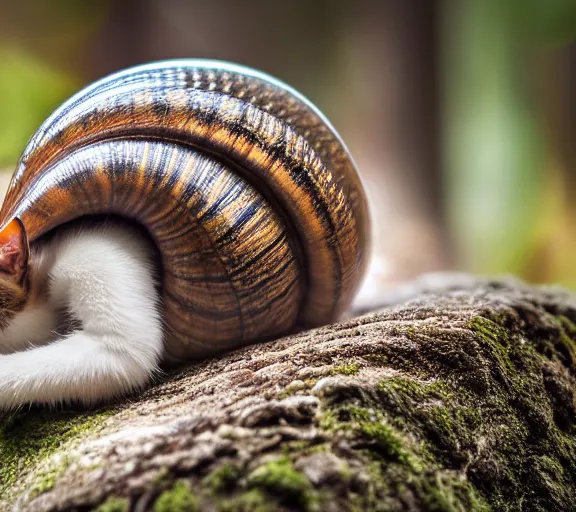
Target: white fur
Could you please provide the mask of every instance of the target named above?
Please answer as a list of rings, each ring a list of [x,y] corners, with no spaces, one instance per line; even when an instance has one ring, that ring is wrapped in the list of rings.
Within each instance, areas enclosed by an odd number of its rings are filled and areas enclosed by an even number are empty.
[[[107,225],[96,228],[64,232],[32,255],[33,285],[47,279],[48,289],[44,299],[35,301],[22,311],[0,335],[0,359],[0,410],[32,402],[56,404],[77,401],[88,404],[115,397],[145,385],[156,370],[163,352],[163,336],[158,294],[153,276],[152,254],[147,244],[126,227]],[[65,337],[55,332],[58,320],[58,312],[63,310],[82,324],[80,328]]]

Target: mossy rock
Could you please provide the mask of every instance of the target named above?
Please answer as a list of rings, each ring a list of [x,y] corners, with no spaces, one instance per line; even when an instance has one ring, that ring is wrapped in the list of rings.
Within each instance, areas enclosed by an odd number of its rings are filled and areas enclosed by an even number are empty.
[[[576,296],[562,290],[531,287],[516,281],[469,280],[467,285],[417,293],[414,299],[383,311],[305,333],[249,347],[215,359],[172,371],[164,381],[110,409],[96,412],[46,412],[39,408],[5,418],[0,431],[0,476],[4,509],[39,511],[78,510],[226,511],[230,512],[290,510],[317,511],[372,510],[486,511],[491,510],[573,510],[576,499]]]

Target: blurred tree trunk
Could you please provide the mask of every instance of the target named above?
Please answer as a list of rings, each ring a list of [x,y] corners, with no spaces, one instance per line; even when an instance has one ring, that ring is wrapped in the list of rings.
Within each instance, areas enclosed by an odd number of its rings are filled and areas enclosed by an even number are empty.
[[[439,71],[438,2],[388,0],[383,2],[358,2],[355,6],[349,29],[357,37],[349,37],[350,42],[357,41],[345,51],[349,56],[349,74],[353,82],[353,101],[348,103],[353,128],[348,139],[366,182],[374,220],[374,264],[358,304],[371,304],[390,283],[410,278],[422,272],[446,268],[451,262],[452,249],[447,230],[443,196],[444,184],[440,153],[441,139],[439,97]]]

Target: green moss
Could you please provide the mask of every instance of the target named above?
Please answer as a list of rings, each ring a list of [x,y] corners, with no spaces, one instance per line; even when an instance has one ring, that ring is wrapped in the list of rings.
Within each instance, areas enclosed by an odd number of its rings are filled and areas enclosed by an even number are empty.
[[[343,363],[336,366],[331,369],[330,373],[333,375],[337,374],[348,375],[356,375],[360,367],[355,363]]]
[[[352,448],[368,454],[372,461],[369,490],[355,499],[360,509],[381,506],[394,511],[410,506],[402,497],[411,496],[410,501],[427,510],[484,510],[509,508],[511,503],[522,503],[526,480],[530,480],[547,497],[533,501],[534,510],[557,508],[569,502],[570,482],[574,480],[565,469],[576,464],[574,442],[570,446],[568,432],[576,432],[573,416],[574,390],[561,382],[567,374],[553,375],[547,362],[565,349],[558,347],[558,340],[567,337],[562,343],[566,346],[574,342],[570,325],[548,340],[540,334],[537,343],[528,342],[531,333],[505,328],[511,320],[503,313],[497,318],[474,317],[469,324],[469,332],[457,335],[429,327],[425,329],[411,328],[407,335],[420,345],[420,352],[408,354],[412,366],[405,366],[401,347],[394,347],[399,354],[383,354],[377,358],[372,354],[366,360],[377,364],[396,365],[403,375],[382,379],[377,386],[377,400],[364,392],[335,390],[337,397],[325,396],[320,425],[333,439],[343,435]],[[543,453],[563,454],[561,463],[557,458],[539,457],[527,464],[528,448]],[[543,368],[547,377],[541,380]]]
[[[425,399],[434,400],[444,400],[449,396],[453,396],[453,390],[440,381],[435,380],[427,381],[421,381],[417,379],[400,376],[395,377],[390,377],[383,379],[378,383],[377,388],[381,393],[381,395],[387,397],[396,402],[400,402],[402,398],[407,398],[408,401],[404,400],[404,405],[408,405],[408,402],[413,402],[414,400],[421,401]]]
[[[237,496],[229,500],[224,500],[219,504],[218,509],[221,512],[272,512],[278,509],[272,504],[272,503],[269,497],[258,489],[252,489]]]
[[[383,367],[387,366],[389,359],[387,355],[377,354],[367,354],[362,356],[362,359],[376,366]]]
[[[311,379],[307,379],[304,381],[306,388],[310,389],[314,387],[318,381],[320,379],[316,378],[309,378]]]
[[[557,317],[560,327],[560,335],[556,345],[556,354],[564,365],[569,368],[574,369],[576,366],[576,325],[569,319],[566,316],[560,315]]]
[[[406,336],[410,339],[412,340],[416,340],[418,337],[418,333],[415,327],[408,327],[405,332]]]
[[[305,441],[296,440],[294,441],[287,441],[282,445],[282,449],[285,455],[290,454],[288,453],[295,452],[300,453],[306,449],[310,444],[309,442]]]
[[[384,451],[377,471],[390,483],[382,495],[393,496],[409,490],[418,496],[425,509],[436,510],[486,509],[489,505],[497,509],[506,509],[523,503],[527,480],[538,496],[530,502],[533,510],[560,509],[574,499],[575,472],[570,477],[565,468],[576,468],[576,450],[574,446],[576,400],[573,383],[567,382],[568,374],[554,369],[549,362],[558,360],[569,369],[574,369],[573,351],[576,326],[565,317],[558,317],[559,329],[536,330],[502,311],[497,315],[475,317],[468,324],[470,335],[463,331],[460,339],[446,341],[447,332],[427,328],[424,333],[414,327],[409,336],[420,344],[425,359],[410,358],[416,367],[403,368],[405,376],[382,379],[378,386],[378,402],[368,404],[389,421],[378,424],[393,426],[402,437],[420,441],[403,447],[417,463],[410,471],[404,471],[411,465],[393,466]],[[330,429],[353,433],[357,439],[375,438],[378,428],[366,429],[342,426],[339,415],[331,408],[326,413]],[[374,453],[377,446],[360,441],[357,445]],[[555,453],[554,457],[530,456],[530,453]],[[440,468],[456,468],[452,473]],[[436,377],[422,379],[423,374]],[[391,490],[402,479],[404,483]]]
[[[291,382],[283,389],[278,392],[275,396],[275,398],[280,400],[292,396],[300,391],[304,391],[311,388],[317,383],[317,379],[309,379],[305,381],[298,379]]]
[[[436,437],[451,438],[460,443],[468,437],[467,431],[474,432],[479,425],[481,418],[479,411],[473,407],[460,406],[460,402],[456,398],[462,399],[471,396],[464,388],[458,393],[446,383],[441,381],[420,381],[403,377],[395,377],[381,380],[378,386],[384,406],[389,410],[409,412],[411,416],[428,430],[436,430]],[[427,404],[421,408],[414,408],[420,404]]]
[[[412,496],[411,500],[425,510],[488,510],[492,507],[505,508],[505,495],[521,500],[519,491],[523,486],[517,479],[519,474],[526,480],[526,454],[522,449],[535,426],[550,429],[549,404],[537,373],[518,364],[543,364],[533,346],[529,345],[521,333],[512,333],[491,318],[475,317],[468,325],[473,337],[464,342],[457,338],[446,341],[447,332],[428,327],[423,331],[413,328],[406,334],[421,345],[425,359],[420,362],[411,354],[412,367],[405,368],[401,355],[385,355],[375,363],[397,364],[405,371],[405,375],[382,379],[377,386],[378,400],[356,393],[340,394],[337,401],[327,396],[319,426],[332,434],[344,436],[355,449],[366,452],[373,461],[370,489],[359,498],[360,508],[381,506],[393,510],[410,506],[402,501],[402,496]],[[555,496],[559,480],[565,480],[559,487],[565,489],[566,475],[559,465],[539,460],[534,466],[544,477],[541,486],[551,493],[548,503],[561,504],[561,497]],[[488,435],[496,445],[482,448],[482,456],[470,463],[471,454],[478,453],[478,439]],[[486,393],[483,385],[486,370],[493,375],[491,393]],[[444,468],[469,468],[466,473]],[[461,376],[458,381],[451,381],[451,375]],[[539,404],[535,397],[542,397],[545,403]],[[537,417],[525,416],[529,410],[531,415],[537,412]],[[499,321],[508,322],[503,314]],[[446,374],[446,366],[454,371]],[[436,364],[441,371],[433,371]]]
[[[298,440],[294,441],[285,441],[282,445],[282,451],[284,455],[296,454],[300,456],[307,455],[329,451],[330,447],[329,443],[315,443],[308,441],[303,441]]]
[[[129,503],[127,499],[111,497],[95,509],[94,508],[94,512],[127,512],[129,509]]]
[[[51,490],[54,486],[56,479],[57,471],[50,471],[41,475],[40,476],[40,480],[32,487],[31,491],[32,497],[37,495]]]
[[[410,458],[410,452],[405,447],[405,442],[395,429],[389,425],[380,421],[359,423],[357,427],[363,436],[376,444],[380,454],[390,460],[397,461],[403,463],[408,463]]]
[[[164,492],[159,496],[154,505],[153,510],[155,512],[196,512],[200,510],[198,499],[192,491],[188,483],[183,481],[179,481],[171,489]]]
[[[370,484],[363,494],[355,499],[358,510],[406,510],[487,512],[492,509],[472,484],[456,472],[444,471],[430,464],[425,468],[414,471],[406,471],[398,466],[388,466],[374,461],[369,467],[370,479]]]
[[[0,497],[5,490],[16,482],[24,472],[32,467],[37,463],[54,453],[67,443],[90,431],[98,428],[102,423],[114,411],[99,411],[91,414],[87,413],[57,412],[40,411],[19,412],[3,419],[0,425]],[[51,471],[47,474],[40,474],[40,482],[32,484],[41,492],[50,488],[57,473]]]
[[[514,372],[515,368],[510,359],[508,349],[510,341],[510,336],[507,330],[488,318],[477,316],[470,321],[469,328],[476,334],[478,338],[484,345],[485,350],[489,351],[489,355],[495,359],[499,364],[494,367],[495,373],[499,377],[504,379],[508,377],[507,372]]]
[[[34,497],[50,490],[54,487],[56,480],[65,470],[68,466],[68,462],[58,467],[52,468],[46,471],[41,472],[36,475],[35,481],[30,490],[32,496]]]
[[[346,436],[351,447],[367,453],[373,462],[369,467],[371,475],[370,487],[363,495],[349,498],[357,503],[359,510],[370,509],[396,510],[411,506],[408,502],[401,504],[395,496],[412,496],[412,502],[419,502],[424,510],[475,510],[482,511],[490,509],[487,504],[471,483],[464,480],[456,473],[446,473],[441,470],[441,466],[425,445],[415,442],[400,429],[393,426],[382,410],[375,408],[364,408],[349,404],[343,404],[326,412],[321,424],[332,431],[332,436],[339,434]],[[386,387],[382,381],[380,388],[410,393],[419,397],[428,396],[426,390],[403,379],[387,383]],[[430,394],[435,395],[439,392],[435,388]]]
[[[431,512],[457,512],[464,511],[487,512],[492,509],[488,504],[479,497],[469,482],[460,480],[456,475],[443,475],[438,473],[432,477],[422,480],[418,491],[424,510]]]
[[[481,339],[498,343],[501,345],[507,345],[510,337],[507,330],[491,319],[483,316],[476,316],[469,322],[469,328],[477,334]]]
[[[237,467],[227,464],[226,464],[210,472],[202,481],[202,484],[215,494],[230,491],[234,486],[241,474]]]
[[[321,424],[326,430],[339,430],[347,432],[352,436],[361,437],[366,443],[370,443],[372,448],[378,455],[397,462],[410,463],[410,453],[406,446],[406,442],[397,430],[388,423],[380,412],[373,409],[369,409],[347,404],[334,410],[326,415]]]
[[[257,467],[248,477],[248,486],[265,492],[274,497],[284,505],[297,507],[302,510],[309,511],[318,510],[318,497],[312,485],[306,476],[296,470],[289,459],[282,458]]]

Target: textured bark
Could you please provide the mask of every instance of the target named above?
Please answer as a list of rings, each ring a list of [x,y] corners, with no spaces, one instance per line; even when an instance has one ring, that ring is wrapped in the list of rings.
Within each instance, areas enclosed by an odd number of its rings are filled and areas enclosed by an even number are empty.
[[[530,287],[518,281],[484,281],[461,276],[447,286],[422,282],[393,296],[390,300],[408,300],[394,307],[334,325],[244,349],[169,373],[154,387],[110,408],[87,413],[69,411],[49,413],[38,408],[4,417],[0,434],[0,473],[4,508],[38,511],[59,510],[226,510],[230,511],[275,510],[569,510],[576,506],[576,296],[562,290]]]

